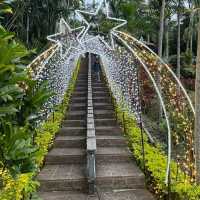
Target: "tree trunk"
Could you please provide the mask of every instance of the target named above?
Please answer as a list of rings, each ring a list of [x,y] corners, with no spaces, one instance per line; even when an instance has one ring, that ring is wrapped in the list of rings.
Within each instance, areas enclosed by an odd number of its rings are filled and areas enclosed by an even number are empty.
[[[150,34],[148,34],[147,37],[147,43],[150,44]]]
[[[162,5],[161,9],[160,22],[159,38],[158,45],[158,55],[162,58],[163,45],[163,41],[164,25],[165,9],[165,4],[166,4],[165,0],[162,0]]]
[[[29,28],[30,24],[29,23],[29,13],[27,16],[27,20],[26,33],[26,44],[29,45]]]
[[[164,27],[165,10],[166,1],[164,0],[162,0],[161,12],[160,17],[160,28],[159,32],[158,49],[158,53],[159,57],[161,57],[162,59],[163,53],[163,43]],[[158,99],[158,109],[159,107],[158,114],[158,121],[157,125],[158,129],[158,134],[160,131],[160,125],[162,117],[162,108],[159,98]],[[157,75],[156,79],[158,80],[156,80],[159,91],[161,92],[160,74],[159,72],[158,72],[157,71]]]
[[[197,182],[200,183],[200,22],[199,20],[198,29],[198,37],[197,52],[196,69],[196,76],[195,93],[195,109],[196,113],[195,122],[195,135],[194,139],[195,145],[196,165],[197,175]],[[200,14],[199,15],[200,17]]]
[[[180,23],[180,17],[181,19],[180,10],[180,0],[177,2],[179,2],[178,5],[177,21],[178,25],[178,29],[177,44],[177,76],[180,80],[181,76],[180,71],[181,70],[180,59],[181,59],[180,56],[181,56],[180,53],[181,55],[180,44],[181,32],[180,28],[181,30]]]
[[[194,18],[194,13],[192,12],[190,16],[190,49],[191,57],[193,54],[193,32]]]
[[[165,30],[166,28],[165,35],[166,44],[165,47],[165,59],[168,64],[169,60],[169,20],[170,19],[166,18],[165,23]]]

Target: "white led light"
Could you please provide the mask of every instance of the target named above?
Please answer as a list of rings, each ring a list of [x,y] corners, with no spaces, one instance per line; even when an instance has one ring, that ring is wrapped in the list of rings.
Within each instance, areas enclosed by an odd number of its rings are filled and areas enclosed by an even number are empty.
[[[48,116],[52,111],[54,107],[62,102],[65,93],[68,87],[78,59],[82,55],[88,52],[99,55],[101,59],[102,66],[111,91],[118,104],[122,105],[122,109],[127,111],[135,116],[137,122],[139,123],[141,119],[141,110],[138,79],[138,70],[141,66],[145,71],[151,81],[162,105],[167,125],[168,133],[168,156],[166,174],[166,184],[170,169],[171,155],[171,139],[170,114],[167,109],[167,105],[164,92],[160,91],[155,80],[156,72],[161,72],[164,68],[166,75],[170,74],[181,91],[186,99],[184,103],[189,105],[193,115],[194,113],[194,108],[190,98],[181,83],[173,72],[156,54],[140,41],[125,33],[116,30],[125,25],[128,21],[110,17],[109,12],[109,6],[106,0],[103,0],[97,10],[92,13],[86,11],[76,10],[76,14],[79,15],[87,26],[86,28],[82,26],[72,30],[63,18],[60,21],[60,28],[59,33],[48,36],[47,39],[57,44],[56,47],[51,50],[50,49],[45,52],[45,58],[43,58],[44,53],[33,61],[34,69],[32,75],[34,79],[38,81],[39,86],[44,80],[48,80],[48,88],[56,94],[48,100],[40,113],[41,117]],[[90,35],[89,32],[91,25],[83,16],[83,14],[88,15],[93,17],[97,16],[105,4],[106,8],[106,18],[120,23],[109,31],[110,41],[111,45],[105,41],[104,37],[99,35]],[[142,52],[145,48],[149,55],[154,56],[157,63],[157,68],[154,70],[151,69],[151,65],[142,57]],[[119,41],[121,46],[114,44],[114,37]],[[38,65],[37,72],[35,69],[35,63],[40,63]],[[162,63],[164,67],[161,70],[159,63]],[[149,136],[150,140],[152,138],[150,134]],[[29,69],[31,69],[31,65],[29,65]],[[127,37],[131,40],[126,40]],[[138,53],[138,48],[140,52]],[[164,91],[164,86],[162,89]]]
[[[74,49],[78,51],[82,49],[82,46],[79,40],[80,35],[84,32],[85,27],[83,26],[73,29],[72,30],[68,23],[63,19],[65,18],[61,18],[60,20],[59,27],[59,33],[58,33],[51,35],[47,36],[47,39],[55,43],[59,46],[60,50],[61,56],[63,56],[63,54],[68,54],[71,49]],[[65,51],[64,53],[62,52]]]
[[[103,0],[100,4],[97,10],[94,12],[93,13],[91,12],[86,11],[78,10],[75,11],[78,16],[84,21],[87,26],[87,27],[83,33],[84,34],[80,35],[80,41],[81,43],[85,43],[87,41],[92,39],[93,38],[87,39],[85,38],[89,31],[92,26],[92,24],[87,21],[82,14],[86,14],[95,17],[93,16],[98,16],[98,15],[100,11],[103,7],[104,3],[106,7],[106,18],[113,21],[118,22],[119,24],[111,29],[109,32],[111,42],[111,45],[108,44],[103,37],[98,35],[93,37],[98,37],[109,49],[114,50],[114,46],[113,31],[115,31],[121,27],[122,27],[127,24],[127,20],[116,18],[111,17],[109,14],[109,5],[106,0]]]

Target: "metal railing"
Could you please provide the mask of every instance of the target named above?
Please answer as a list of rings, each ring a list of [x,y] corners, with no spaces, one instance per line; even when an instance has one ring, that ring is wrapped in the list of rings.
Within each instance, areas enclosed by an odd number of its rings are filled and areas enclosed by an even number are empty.
[[[95,132],[94,113],[93,107],[92,90],[92,86],[91,67],[91,56],[89,53],[88,75],[88,93],[87,112],[87,171],[89,190],[89,194],[93,194],[95,191],[96,173],[96,136]]]

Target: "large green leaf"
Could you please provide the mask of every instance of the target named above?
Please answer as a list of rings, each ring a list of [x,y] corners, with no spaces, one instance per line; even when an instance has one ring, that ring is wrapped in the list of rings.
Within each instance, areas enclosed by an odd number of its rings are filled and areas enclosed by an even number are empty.
[[[13,106],[6,106],[4,107],[0,107],[0,117],[2,117],[8,115],[14,114],[19,111]]]
[[[37,153],[37,149],[33,144],[32,137],[30,133],[29,126],[21,127],[19,127],[10,123],[11,122],[6,122],[1,120],[1,126],[3,127],[2,132],[0,136],[0,145],[1,143],[0,149],[3,153],[3,160],[1,157],[1,160],[5,163],[3,163],[10,171],[13,176],[14,176],[19,173],[31,172],[34,170],[35,166],[34,162],[35,156],[36,151]],[[0,158],[2,155],[1,153]]]

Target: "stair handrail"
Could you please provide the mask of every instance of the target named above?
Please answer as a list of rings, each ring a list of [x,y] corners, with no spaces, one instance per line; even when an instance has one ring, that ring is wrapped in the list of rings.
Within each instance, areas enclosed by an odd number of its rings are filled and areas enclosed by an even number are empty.
[[[94,114],[93,104],[92,93],[92,86],[91,67],[91,55],[89,54],[88,73],[88,93],[87,112],[87,173],[89,194],[94,194],[95,190],[96,174],[96,148],[97,150],[96,143],[96,136],[95,131]]]

